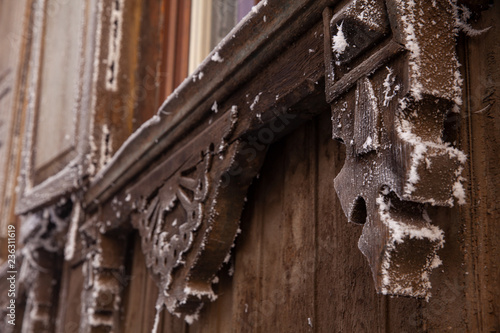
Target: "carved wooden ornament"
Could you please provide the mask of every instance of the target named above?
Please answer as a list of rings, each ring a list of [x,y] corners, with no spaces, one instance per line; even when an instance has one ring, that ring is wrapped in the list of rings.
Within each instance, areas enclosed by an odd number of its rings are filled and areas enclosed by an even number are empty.
[[[243,158],[241,152],[245,145],[242,140],[231,141],[231,136],[237,124],[238,118],[237,106],[233,106],[230,111],[225,114],[192,141],[190,145],[162,163],[134,186],[123,200],[132,202],[138,212],[132,215],[132,225],[138,229],[142,240],[142,249],[149,269],[160,291],[156,308],[160,311],[164,306],[173,314],[184,317],[188,323],[195,319],[204,302],[216,300],[216,296],[212,289],[212,284],[222,264],[229,259],[231,248],[238,231],[240,217],[248,187],[260,168],[266,150],[260,152],[252,159]]]
[[[465,201],[461,173],[467,156],[443,140],[443,123],[446,115],[461,106],[461,80],[455,50],[455,21],[453,4],[449,1],[354,1],[335,14],[329,9],[324,11],[325,31],[325,45],[332,49],[324,54],[327,72],[326,95],[332,109],[333,138],[341,139],[346,145],[346,158],[345,165],[335,180],[335,188],[349,221],[364,224],[363,232],[358,245],[371,266],[377,290],[385,294],[422,297],[430,297],[429,273],[441,263],[436,251],[444,245],[444,232],[432,224],[426,210],[426,205],[453,206],[454,202],[461,204]]]
[[[19,271],[19,281],[16,295],[18,304],[23,303],[23,297],[26,301],[26,307],[22,325],[23,332],[54,332],[54,323],[53,319],[55,315],[59,287],[56,282],[63,262],[62,250],[64,247],[65,235],[67,231],[68,220],[72,209],[73,203],[69,200],[62,201],[58,204],[28,215],[23,220],[19,239],[24,246],[19,257],[22,261]]]

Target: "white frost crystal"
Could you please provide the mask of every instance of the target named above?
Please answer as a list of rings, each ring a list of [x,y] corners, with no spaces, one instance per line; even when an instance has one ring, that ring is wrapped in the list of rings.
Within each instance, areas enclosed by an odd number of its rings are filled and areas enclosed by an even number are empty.
[[[332,48],[334,52],[338,55],[342,54],[349,45],[348,44],[345,38],[343,31],[343,21],[337,28],[338,30],[336,35],[332,37],[333,41]]]
[[[216,52],[212,55],[211,60],[215,62],[221,62],[221,63],[225,60],[218,54],[220,53]]]

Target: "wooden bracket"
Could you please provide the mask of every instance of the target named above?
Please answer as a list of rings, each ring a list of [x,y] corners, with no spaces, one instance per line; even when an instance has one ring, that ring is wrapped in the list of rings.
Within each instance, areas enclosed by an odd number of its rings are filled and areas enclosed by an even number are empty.
[[[16,294],[18,304],[22,303],[22,297],[26,297],[26,307],[22,325],[23,332],[53,332],[55,325],[56,306],[58,298],[58,276],[63,262],[62,250],[64,246],[67,227],[73,204],[70,199],[36,212],[25,216],[21,226],[20,240],[24,245],[22,252],[22,266],[18,269],[19,279],[19,289]]]
[[[239,139],[232,141],[231,136],[238,122],[237,107],[233,107],[214,122],[184,148],[163,162],[126,192],[124,197],[116,201],[113,210],[114,216],[124,216],[123,209],[127,210],[126,215],[132,213],[132,225],[139,231],[142,241],[142,249],[146,259],[146,264],[156,282],[159,289],[157,307],[158,311],[164,306],[173,314],[184,317],[188,321],[196,317],[204,302],[216,300],[216,296],[212,289],[212,282],[223,263],[229,258],[231,248],[239,228],[239,221],[248,188],[261,166],[266,150],[253,150],[250,156],[243,151],[248,147],[244,140]],[[102,232],[113,226],[101,222]],[[135,207],[131,213],[127,207]],[[126,205],[118,204],[123,201]]]
[[[80,331],[89,333],[96,332],[120,331],[120,313],[122,296],[122,292],[125,286],[122,282],[125,281],[125,257],[127,245],[127,233],[122,233],[116,234],[110,233],[106,234],[100,233],[95,219],[91,219],[80,228],[85,246],[86,257],[83,265],[83,269],[85,280],[81,301],[82,307],[82,319],[80,323]]]
[[[335,14],[329,7],[324,12],[326,87],[327,101],[331,104],[333,136],[346,144],[346,161],[334,184],[344,211],[350,222],[364,224],[359,246],[371,266],[377,291],[386,294],[421,297],[430,297],[429,272],[441,263],[436,251],[444,245],[444,233],[432,224],[426,210],[426,205],[452,206],[454,202],[465,203],[461,173],[467,156],[443,140],[443,123],[446,115],[457,110],[461,103],[461,82],[455,50],[455,26],[452,4],[445,0],[432,2],[390,0],[384,1],[354,0]]]

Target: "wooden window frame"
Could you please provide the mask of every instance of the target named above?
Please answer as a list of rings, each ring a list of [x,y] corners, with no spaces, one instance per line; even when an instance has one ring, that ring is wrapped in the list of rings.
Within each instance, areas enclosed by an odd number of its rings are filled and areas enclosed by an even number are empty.
[[[55,202],[80,186],[81,170],[86,170],[88,163],[86,156],[89,151],[89,126],[91,121],[89,112],[83,110],[91,110],[91,87],[93,67],[92,56],[94,48],[95,32],[95,16],[92,11],[95,1],[85,2],[83,12],[81,31],[82,42],[79,46],[79,71],[83,73],[78,82],[77,93],[72,100],[76,135],[75,143],[71,149],[72,159],[64,161],[64,167],[46,179],[35,185],[35,176],[33,152],[35,147],[37,118],[40,100],[41,62],[43,50],[43,43],[45,22],[49,17],[49,10],[56,10],[64,4],[56,3],[54,8],[48,8],[45,0],[34,0],[33,5],[33,22],[26,32],[32,35],[30,63],[23,66],[29,66],[27,113],[25,123],[25,138],[18,198],[16,205],[16,214],[22,214],[44,205],[48,205]]]

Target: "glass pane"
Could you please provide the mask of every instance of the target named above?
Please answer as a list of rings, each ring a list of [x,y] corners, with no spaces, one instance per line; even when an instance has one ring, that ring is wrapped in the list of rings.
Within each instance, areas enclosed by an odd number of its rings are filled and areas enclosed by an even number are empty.
[[[50,175],[61,170],[67,162],[66,156],[70,153],[76,142],[76,119],[78,88],[80,73],[80,45],[82,45],[82,23],[84,12],[84,4],[79,1],[48,0],[46,10],[45,33],[42,48],[40,87],[40,94],[36,126],[35,157],[35,170],[46,167],[54,161],[58,166],[51,166]]]

